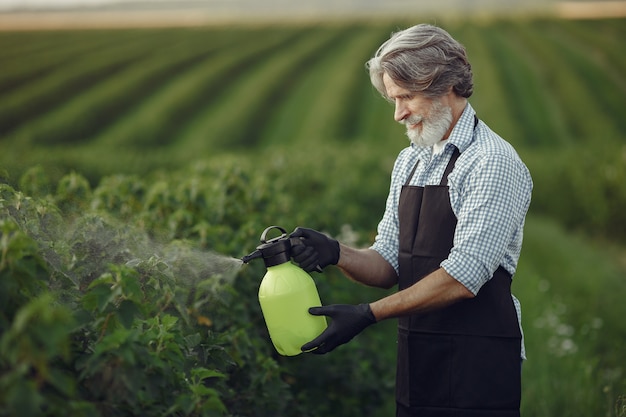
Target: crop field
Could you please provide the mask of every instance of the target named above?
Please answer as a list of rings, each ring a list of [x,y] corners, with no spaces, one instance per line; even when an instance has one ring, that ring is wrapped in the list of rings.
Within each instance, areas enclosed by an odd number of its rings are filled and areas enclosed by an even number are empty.
[[[264,268],[251,264],[240,270],[220,266],[253,250],[263,229],[271,224],[317,228],[359,246],[370,244],[383,210],[393,159],[408,142],[401,126],[393,121],[393,108],[373,90],[363,64],[392,32],[413,23],[399,21],[357,22],[291,25],[238,25],[183,28],[0,32],[0,415],[59,415],[69,408],[75,415],[392,416],[395,361],[395,322],[378,323],[348,344],[323,357],[279,358],[271,348],[255,296]],[[512,290],[521,301],[528,359],[523,366],[522,416],[626,416],[626,116],[626,20],[471,19],[438,22],[466,46],[474,70],[475,92],[470,100],[482,121],[514,145],[531,170],[535,184],[519,268]],[[381,297],[385,292],[356,286],[333,269],[314,276],[324,303],[358,303]]]
[[[0,131],[3,147],[2,163],[12,170],[49,161],[61,161],[93,178],[112,170],[111,161],[95,154],[116,152],[120,171],[136,171],[162,164],[177,166],[191,157],[239,148],[248,149],[288,142],[293,145],[314,140],[325,143],[366,142],[384,149],[391,148],[382,139],[399,131],[381,115],[389,112],[370,87],[362,64],[398,24],[355,24],[334,26],[139,30],[31,33],[5,33],[0,37],[2,70],[0,77]],[[626,87],[622,71],[626,64],[620,39],[623,20],[578,23],[543,21],[452,25],[450,31],[464,41],[474,62],[476,81],[475,105],[484,119],[516,146],[535,148],[589,143],[602,136],[603,142],[622,139],[626,124],[621,107]],[[85,158],[85,152],[94,154],[94,159]]]

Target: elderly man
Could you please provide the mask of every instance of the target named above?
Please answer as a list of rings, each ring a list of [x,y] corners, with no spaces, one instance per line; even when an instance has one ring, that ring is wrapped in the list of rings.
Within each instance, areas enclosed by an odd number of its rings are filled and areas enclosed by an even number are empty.
[[[351,248],[312,229],[298,228],[291,234],[301,238],[305,245],[294,248],[293,259],[307,271],[335,264],[352,280],[371,286],[389,288],[398,285],[398,292],[368,304],[324,306],[310,309],[310,314],[330,316],[331,324],[319,337],[303,346],[303,350],[323,354],[350,340],[368,326],[384,319],[398,318],[398,346],[396,388],[397,416],[519,416],[521,389],[521,361],[524,357],[519,302],[511,293],[511,282],[519,259],[525,218],[531,199],[532,182],[529,172],[513,148],[477,117],[468,100],[473,91],[472,71],[464,47],[441,28],[423,24],[396,33],[382,45],[367,65],[373,85],[386,99],[395,104],[394,119],[406,126],[410,146],[401,151],[394,165],[385,213],[378,226],[378,234],[372,246],[366,249]]]

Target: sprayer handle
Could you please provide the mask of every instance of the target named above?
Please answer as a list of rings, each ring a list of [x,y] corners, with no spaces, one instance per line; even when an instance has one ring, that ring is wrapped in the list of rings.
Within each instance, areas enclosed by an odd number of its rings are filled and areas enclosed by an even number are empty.
[[[301,245],[305,245],[302,240],[304,238],[298,237],[290,237],[289,240],[292,248],[295,246]],[[323,271],[322,267],[319,264],[315,266],[315,271],[322,273]]]
[[[277,226],[273,225],[266,228],[262,233],[260,238],[260,242],[264,244],[273,241],[286,238],[287,237],[287,233],[285,229],[279,226]],[[267,235],[271,229],[277,229],[281,231],[282,233],[281,235],[268,241],[267,239]]]

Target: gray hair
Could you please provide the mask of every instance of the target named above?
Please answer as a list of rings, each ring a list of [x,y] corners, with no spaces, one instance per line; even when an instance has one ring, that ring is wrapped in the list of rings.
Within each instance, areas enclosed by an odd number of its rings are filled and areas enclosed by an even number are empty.
[[[366,64],[373,85],[387,100],[386,90],[382,80],[385,73],[399,86],[415,93],[420,93],[432,99],[446,94],[451,87],[457,95],[467,98],[471,96],[473,92],[472,70],[464,46],[451,37],[449,33],[442,29],[428,24],[420,24],[393,34],[388,41],[382,44],[374,56]]]

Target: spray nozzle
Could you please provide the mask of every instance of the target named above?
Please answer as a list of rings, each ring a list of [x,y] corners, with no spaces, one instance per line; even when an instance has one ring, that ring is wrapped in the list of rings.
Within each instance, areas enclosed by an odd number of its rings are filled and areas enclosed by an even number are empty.
[[[289,237],[285,229],[279,226],[270,226],[263,231],[260,238],[261,245],[257,246],[255,251],[243,257],[242,260],[244,263],[248,263],[252,260],[261,257],[264,259],[266,267],[274,266],[288,262],[291,257],[291,248],[297,245],[304,245],[300,237]],[[275,238],[268,239],[268,233],[274,229],[280,230],[281,234]],[[316,270],[322,272],[321,268],[317,265]]]
[[[247,264],[248,263],[252,260],[257,258],[262,257],[262,252],[258,249],[253,252],[245,256],[241,259],[243,263]]]
[[[242,260],[245,263],[257,258],[262,257],[267,267],[278,265],[289,261],[291,254],[291,241],[284,228],[277,226],[270,226],[263,231],[260,238],[261,245],[257,246],[256,250],[248,255],[243,257]],[[278,229],[281,233],[279,236],[269,239],[268,236],[273,229]]]
[[[247,263],[256,258],[263,257],[266,267],[278,265],[289,261],[291,257],[291,248],[293,244],[301,243],[298,238],[290,238],[287,234],[286,230],[278,226],[270,226],[263,231],[260,238],[261,245],[257,246],[255,251],[243,257],[242,262]],[[268,239],[268,234],[275,229],[279,230],[281,234],[275,238]],[[293,241],[298,239],[297,243]]]

